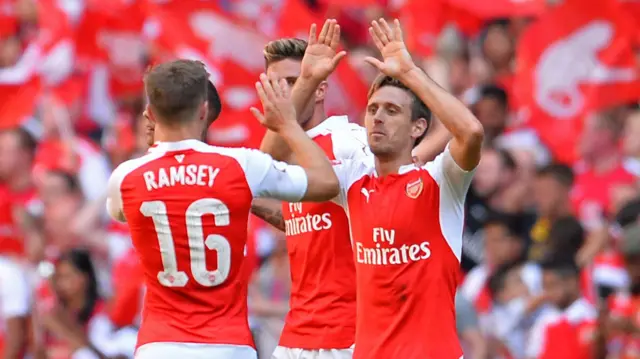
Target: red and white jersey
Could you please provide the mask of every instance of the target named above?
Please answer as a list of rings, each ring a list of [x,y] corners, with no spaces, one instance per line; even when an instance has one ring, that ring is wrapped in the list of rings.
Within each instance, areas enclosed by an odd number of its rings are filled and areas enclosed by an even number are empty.
[[[289,348],[318,349],[337,349],[348,348],[354,344],[356,319],[356,295],[355,270],[350,238],[348,219],[344,209],[333,201],[321,203],[283,203],[282,210],[286,227],[287,243],[291,272],[291,288],[290,309],[285,319],[285,324],[280,340],[280,346]],[[333,116],[306,132],[324,151],[330,160],[359,158],[371,156],[367,143],[366,131],[363,127],[349,123],[347,116]]]
[[[411,165],[401,166],[398,173],[378,178],[370,161],[342,161],[334,166],[344,190],[339,201],[347,208],[355,251],[357,291],[357,320],[354,358],[381,359],[395,358],[412,359],[436,358],[441,359],[459,359],[462,352],[456,331],[454,298],[460,275],[460,261],[465,197],[474,172],[464,171],[456,164],[447,147],[443,153],[422,167]]]
[[[239,345],[254,346],[247,320],[247,295],[248,277],[243,269],[244,252],[247,236],[247,222],[253,197],[267,196],[283,200],[299,201],[307,190],[307,177],[303,168],[275,161],[270,156],[255,150],[226,148],[210,146],[196,140],[187,140],[178,142],[157,143],[145,156],[120,164],[109,180],[107,207],[113,218],[127,221],[131,231],[133,245],[139,254],[144,274],[146,289],[138,346],[148,343],[165,342]]]
[[[28,316],[30,311],[31,295],[31,291],[25,271],[20,266],[12,260],[6,257],[0,257],[0,355],[4,354],[4,344],[6,325],[6,321],[12,318]]]
[[[533,359],[590,359],[597,314],[595,309],[586,299],[582,298],[577,300],[563,311],[555,310],[547,311],[537,319],[531,330],[526,350],[526,357]]]
[[[640,296],[635,295],[625,292],[617,292],[608,299],[608,306],[612,317],[619,319],[623,319],[630,320],[635,326],[640,326]],[[636,335],[620,332],[613,332],[612,337],[607,347],[610,355],[616,358],[623,359],[640,359],[640,338]]]

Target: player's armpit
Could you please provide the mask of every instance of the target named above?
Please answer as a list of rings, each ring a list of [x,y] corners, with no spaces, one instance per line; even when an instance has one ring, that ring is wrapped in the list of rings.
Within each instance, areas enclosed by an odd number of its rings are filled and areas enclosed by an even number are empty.
[[[282,231],[285,231],[285,224],[281,208],[283,207],[280,201],[270,199],[262,198],[257,198],[253,200],[251,208],[251,213],[262,219],[276,228]]]

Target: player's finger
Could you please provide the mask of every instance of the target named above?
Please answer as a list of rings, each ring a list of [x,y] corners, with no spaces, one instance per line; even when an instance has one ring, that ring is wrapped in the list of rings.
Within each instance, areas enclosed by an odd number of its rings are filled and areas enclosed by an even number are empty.
[[[369,33],[376,47],[377,47],[381,52],[384,47],[384,45],[376,33],[373,27],[369,27]]]
[[[385,45],[389,42],[388,38],[377,21],[372,21],[372,27],[374,32],[382,44]]]
[[[281,79],[280,82],[280,86],[282,90],[282,95],[283,93],[284,98],[290,98],[290,93],[291,89],[286,79]]]
[[[251,106],[250,111],[255,118],[261,123],[264,123],[265,121],[264,115],[256,108]]]
[[[332,60],[333,68],[335,69],[341,60],[347,55],[346,51],[342,51],[337,54],[336,54]]]
[[[380,18],[379,22],[381,26],[382,29],[387,37],[390,41],[393,39],[393,31],[389,25],[384,18]]]
[[[316,43],[317,41],[317,37],[316,30],[317,32],[317,27],[315,23],[313,23],[310,28],[308,41],[308,45],[312,45]]]
[[[284,95],[283,89],[279,80],[275,78],[271,78],[270,80],[272,88],[274,89],[274,93],[277,99],[278,98],[282,98]]]
[[[367,56],[364,59],[365,62],[375,67],[379,70],[380,70],[381,72],[384,67],[384,63],[377,59],[372,57]]]
[[[260,100],[264,107],[269,101],[263,87],[261,82],[256,82],[255,85],[256,90],[258,94]]]
[[[333,20],[335,19],[329,19],[330,22],[326,37],[325,38],[325,45],[330,45],[330,44],[332,41],[335,31],[335,29],[337,25],[337,21]]]
[[[263,88],[266,95],[266,99],[271,102],[275,100],[275,93],[273,88],[266,74],[265,75],[264,73],[260,75],[260,80]]]
[[[331,41],[329,45],[331,48],[335,50],[338,46],[340,42],[341,30],[339,25],[337,24],[336,23],[334,31],[332,35]]]
[[[400,21],[397,19],[395,19],[394,22],[394,40],[399,41],[403,41],[403,35],[401,25],[400,26]]]
[[[323,44],[326,38],[326,36],[328,32],[331,22],[328,18],[324,23],[319,36],[318,38],[318,42],[322,44]]]

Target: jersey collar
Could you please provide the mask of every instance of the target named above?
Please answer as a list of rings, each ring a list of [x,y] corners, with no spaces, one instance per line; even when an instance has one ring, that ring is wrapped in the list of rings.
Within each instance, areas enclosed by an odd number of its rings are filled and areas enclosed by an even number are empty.
[[[334,128],[349,124],[348,116],[331,116],[316,126],[306,131],[307,135],[312,138],[327,132]]]
[[[148,150],[150,153],[159,152],[182,151],[184,150],[195,149],[199,149],[207,146],[206,144],[198,140],[194,139],[189,139],[185,140],[173,142],[157,142]]]
[[[402,175],[414,170],[418,170],[419,168],[418,166],[412,163],[412,164],[403,165],[399,167],[398,172],[399,175]],[[374,173],[375,177],[379,177],[377,173],[378,172],[374,170]]]

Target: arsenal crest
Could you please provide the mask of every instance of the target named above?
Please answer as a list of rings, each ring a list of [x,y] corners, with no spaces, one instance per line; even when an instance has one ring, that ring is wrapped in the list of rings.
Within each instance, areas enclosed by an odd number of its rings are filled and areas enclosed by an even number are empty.
[[[413,182],[409,182],[406,186],[405,191],[407,196],[412,199],[415,199],[422,193],[423,189],[423,182],[421,178],[419,178]]]

